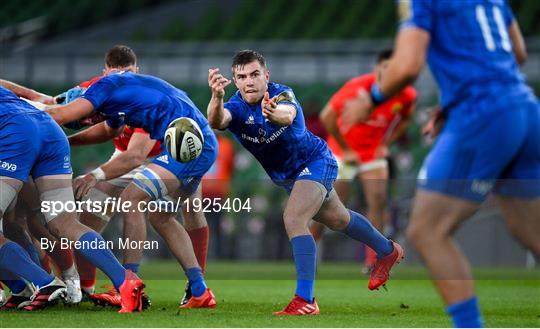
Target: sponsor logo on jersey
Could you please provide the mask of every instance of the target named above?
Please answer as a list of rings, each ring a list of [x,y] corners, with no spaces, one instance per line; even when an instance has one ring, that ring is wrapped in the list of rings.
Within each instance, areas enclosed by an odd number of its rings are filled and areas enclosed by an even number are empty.
[[[254,118],[253,115],[249,115],[248,119],[245,122],[245,124],[249,124],[251,125],[255,124]]]
[[[70,157],[69,155],[65,155],[63,161],[64,159],[63,168],[66,169],[71,169]]]
[[[299,175],[299,177],[308,175],[312,175],[312,174],[309,169],[308,167],[307,167],[303,169]]]
[[[486,180],[473,180],[471,187],[471,190],[476,193],[483,195],[486,195],[492,188],[494,184],[492,181]]]
[[[15,172],[17,170],[17,166],[18,165],[3,161],[0,160],[0,170],[3,170],[11,172]]]
[[[166,154],[161,156],[160,156],[155,159],[158,161],[159,161],[163,162],[167,164],[169,164],[168,154],[167,156]]]
[[[244,133],[241,136],[242,139],[258,144],[263,143],[269,144],[275,141],[288,127],[289,126],[285,126],[274,132],[271,136],[267,137],[265,137],[267,132],[262,129],[258,132],[262,135],[258,137],[253,137],[248,135]],[[263,132],[260,131],[262,130]]]

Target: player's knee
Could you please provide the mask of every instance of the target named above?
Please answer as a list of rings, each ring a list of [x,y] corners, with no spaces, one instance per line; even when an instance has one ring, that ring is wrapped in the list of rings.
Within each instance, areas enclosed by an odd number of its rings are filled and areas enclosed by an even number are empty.
[[[67,237],[72,229],[71,223],[79,220],[76,218],[74,218],[67,213],[63,213],[48,221],[47,226],[50,233],[55,237],[59,239],[62,238]]]
[[[16,200],[17,194],[17,190],[10,185],[2,181],[0,181],[0,191],[1,195],[0,200],[0,218],[2,218],[5,213],[10,210],[14,208]]]
[[[421,234],[420,235],[420,231],[416,226],[416,225],[409,224],[406,230],[406,237],[410,244],[416,249],[418,249],[417,240],[418,242],[417,238],[419,238]]]
[[[88,232],[93,230],[80,222],[75,214],[68,213],[64,213],[51,221],[47,225],[50,233],[55,237],[59,239],[65,238],[71,241],[74,241],[79,239],[81,235]]]
[[[70,222],[78,221],[76,213],[74,212],[75,203],[72,187],[65,187],[46,191],[45,191],[40,194],[40,198],[42,201],[42,213],[50,232],[56,237],[62,237],[71,230]]]
[[[141,194],[140,191],[137,191],[133,184],[130,184],[127,188],[122,191],[119,197],[120,200],[127,201],[131,201],[135,200],[135,201],[140,198],[142,198],[140,194]]]
[[[284,213],[283,217],[285,228],[289,236],[294,235],[300,231],[303,231],[307,229],[307,224],[309,220],[304,218],[301,216],[296,216],[292,214]]]
[[[431,241],[433,237],[428,231],[425,226],[419,225],[413,222],[409,224],[406,230],[406,236],[408,240],[411,244],[416,250],[421,250],[429,246]]]
[[[208,226],[205,214],[201,211],[197,211],[191,210],[188,212],[184,212],[184,226],[186,230],[198,229],[203,227]]]
[[[152,226],[155,230],[159,232],[160,231],[164,228],[168,226],[174,220],[172,216],[168,216],[161,214],[152,214],[149,216],[149,220]]]
[[[432,226],[412,221],[407,228],[406,233],[407,238],[416,250],[422,251],[420,250],[430,249],[434,245],[438,244],[450,238],[453,233],[443,225],[438,225]]]
[[[283,222],[284,220],[285,227],[292,227],[299,226],[301,223],[301,219],[300,221],[299,216],[296,216],[293,214],[284,213],[283,218]]]

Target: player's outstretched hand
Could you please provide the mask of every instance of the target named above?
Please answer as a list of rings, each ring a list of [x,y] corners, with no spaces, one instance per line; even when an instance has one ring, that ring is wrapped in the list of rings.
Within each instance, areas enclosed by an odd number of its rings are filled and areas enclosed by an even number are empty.
[[[262,113],[264,117],[271,119],[273,114],[274,114],[276,109],[277,109],[277,105],[276,100],[277,100],[277,96],[271,97],[270,99],[268,91],[267,93],[266,91],[261,102]]]
[[[223,98],[225,94],[225,89],[231,82],[231,80],[229,80],[219,73],[219,68],[212,68],[214,69],[209,69],[208,79],[208,83],[214,97]]]
[[[83,198],[89,191],[89,190],[97,184],[97,180],[95,176],[91,174],[87,174],[85,175],[79,176],[74,179],[73,186],[74,190],[75,198],[79,200]]]
[[[372,110],[373,106],[370,95],[363,89],[361,89],[358,94],[358,97],[355,99],[346,103],[342,115],[342,128],[344,132],[349,131],[356,123],[368,120]]]

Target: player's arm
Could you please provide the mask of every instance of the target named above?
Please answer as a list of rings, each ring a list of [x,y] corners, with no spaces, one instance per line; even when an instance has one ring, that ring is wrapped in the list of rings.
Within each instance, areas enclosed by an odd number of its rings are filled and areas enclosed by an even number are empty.
[[[429,33],[423,29],[413,27],[402,29],[397,36],[394,54],[389,63],[380,82],[378,82],[381,96],[385,99],[389,99],[397,94],[408,85],[415,81],[418,76],[421,72],[426,61],[427,51],[430,39]],[[372,91],[371,99],[374,96]]]
[[[219,72],[219,69],[209,69],[208,83],[212,93],[211,99],[208,105],[207,110],[208,119],[210,126],[214,129],[226,129],[232,120],[232,116],[229,110],[225,109],[223,100],[225,93],[225,87],[229,85],[231,81],[222,76]]]
[[[107,179],[112,179],[123,175],[141,165],[147,158],[155,144],[156,140],[151,139],[149,134],[135,132],[130,139],[127,149],[116,157],[110,160],[101,167],[105,174]]]
[[[337,123],[338,115],[329,102],[323,109],[319,116],[321,122],[329,134],[333,136],[339,145],[342,150],[343,154],[343,159],[346,163],[357,162],[357,157],[356,153],[352,150],[346,142],[338,127]]]
[[[525,42],[518,23],[515,19],[514,19],[509,28],[509,35],[512,42],[513,52],[515,56],[517,62],[521,65],[526,61],[528,56]]]
[[[89,101],[83,98],[78,98],[72,102],[65,105],[48,106],[45,111],[49,113],[58,124],[62,125],[73,121],[78,120],[87,116],[92,112],[94,108],[93,104]]]
[[[105,121],[100,123],[92,126],[82,131],[69,136],[68,139],[71,146],[76,146],[96,144],[103,143],[119,135],[123,128],[115,129],[107,125]]]
[[[17,95],[17,96],[25,98],[32,101],[41,103],[49,105],[56,104],[55,99],[51,96],[38,92],[34,90],[17,84],[10,81],[0,79],[0,86],[1,86],[11,91]]]
[[[319,119],[329,134],[333,136],[336,140],[342,149],[346,149],[350,147],[347,144],[342,135],[337,124],[338,115],[335,111],[330,104],[326,104],[325,106],[319,115]]]
[[[88,174],[83,176],[77,177],[74,182],[75,196],[79,199],[86,195],[90,189],[100,181],[113,179],[121,176],[140,166],[146,159],[157,141],[150,138],[149,134],[139,133],[134,133],[130,139],[127,149],[114,158],[97,168]]]
[[[269,98],[269,94],[270,93],[266,92],[263,98],[261,106],[263,116],[273,123],[282,126],[288,126],[292,124],[296,116],[296,107],[291,103],[295,103],[294,95],[288,91],[284,91],[278,95],[271,98]]]
[[[365,92],[361,92],[359,95],[358,105],[359,109],[350,108],[344,110],[343,115],[344,122],[343,129],[347,130],[351,128],[355,123],[367,120],[375,106],[389,99],[399,93],[404,88],[415,80],[421,72],[426,60],[427,51],[430,39],[430,34],[426,30],[416,27],[409,27],[400,30],[397,36],[394,49],[394,54],[390,60],[381,80],[372,85],[371,91]]]

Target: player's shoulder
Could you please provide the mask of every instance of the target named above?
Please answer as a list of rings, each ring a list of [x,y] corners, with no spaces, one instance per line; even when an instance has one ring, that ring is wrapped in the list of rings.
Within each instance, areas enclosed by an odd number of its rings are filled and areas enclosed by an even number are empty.
[[[225,104],[238,103],[244,103],[244,102],[243,98],[242,98],[239,90],[237,90],[227,101]]]
[[[115,73],[111,74],[105,75],[93,82],[88,88],[89,89],[104,88],[110,87],[117,86],[119,85],[119,77],[117,73]]]
[[[296,98],[296,97],[292,88],[286,85],[275,83],[268,83],[268,91],[271,98],[277,96],[277,103],[283,103],[281,102],[288,103],[297,106],[301,106]]]
[[[374,73],[368,73],[361,75],[357,76],[350,79],[345,83],[343,87],[346,88],[367,87],[368,87],[376,81],[376,77]]]
[[[270,97],[272,97],[280,94],[284,92],[289,92],[293,93],[293,92],[292,88],[286,85],[273,82],[269,82],[268,85],[268,90]]]
[[[376,81],[376,75],[374,72],[370,72],[370,73],[363,74],[353,78],[350,80],[348,81],[352,81],[358,83],[372,83]]]
[[[104,76],[95,83],[108,82],[113,83],[118,85],[119,84],[126,84],[130,81],[143,79],[146,77],[151,77],[153,76],[144,75],[136,73],[134,73],[130,71],[118,71]]]
[[[240,91],[237,90],[229,99],[228,101],[224,103],[224,108],[228,109],[230,111],[234,111],[241,110],[242,108],[247,106],[247,104],[243,99],[241,96]]]

